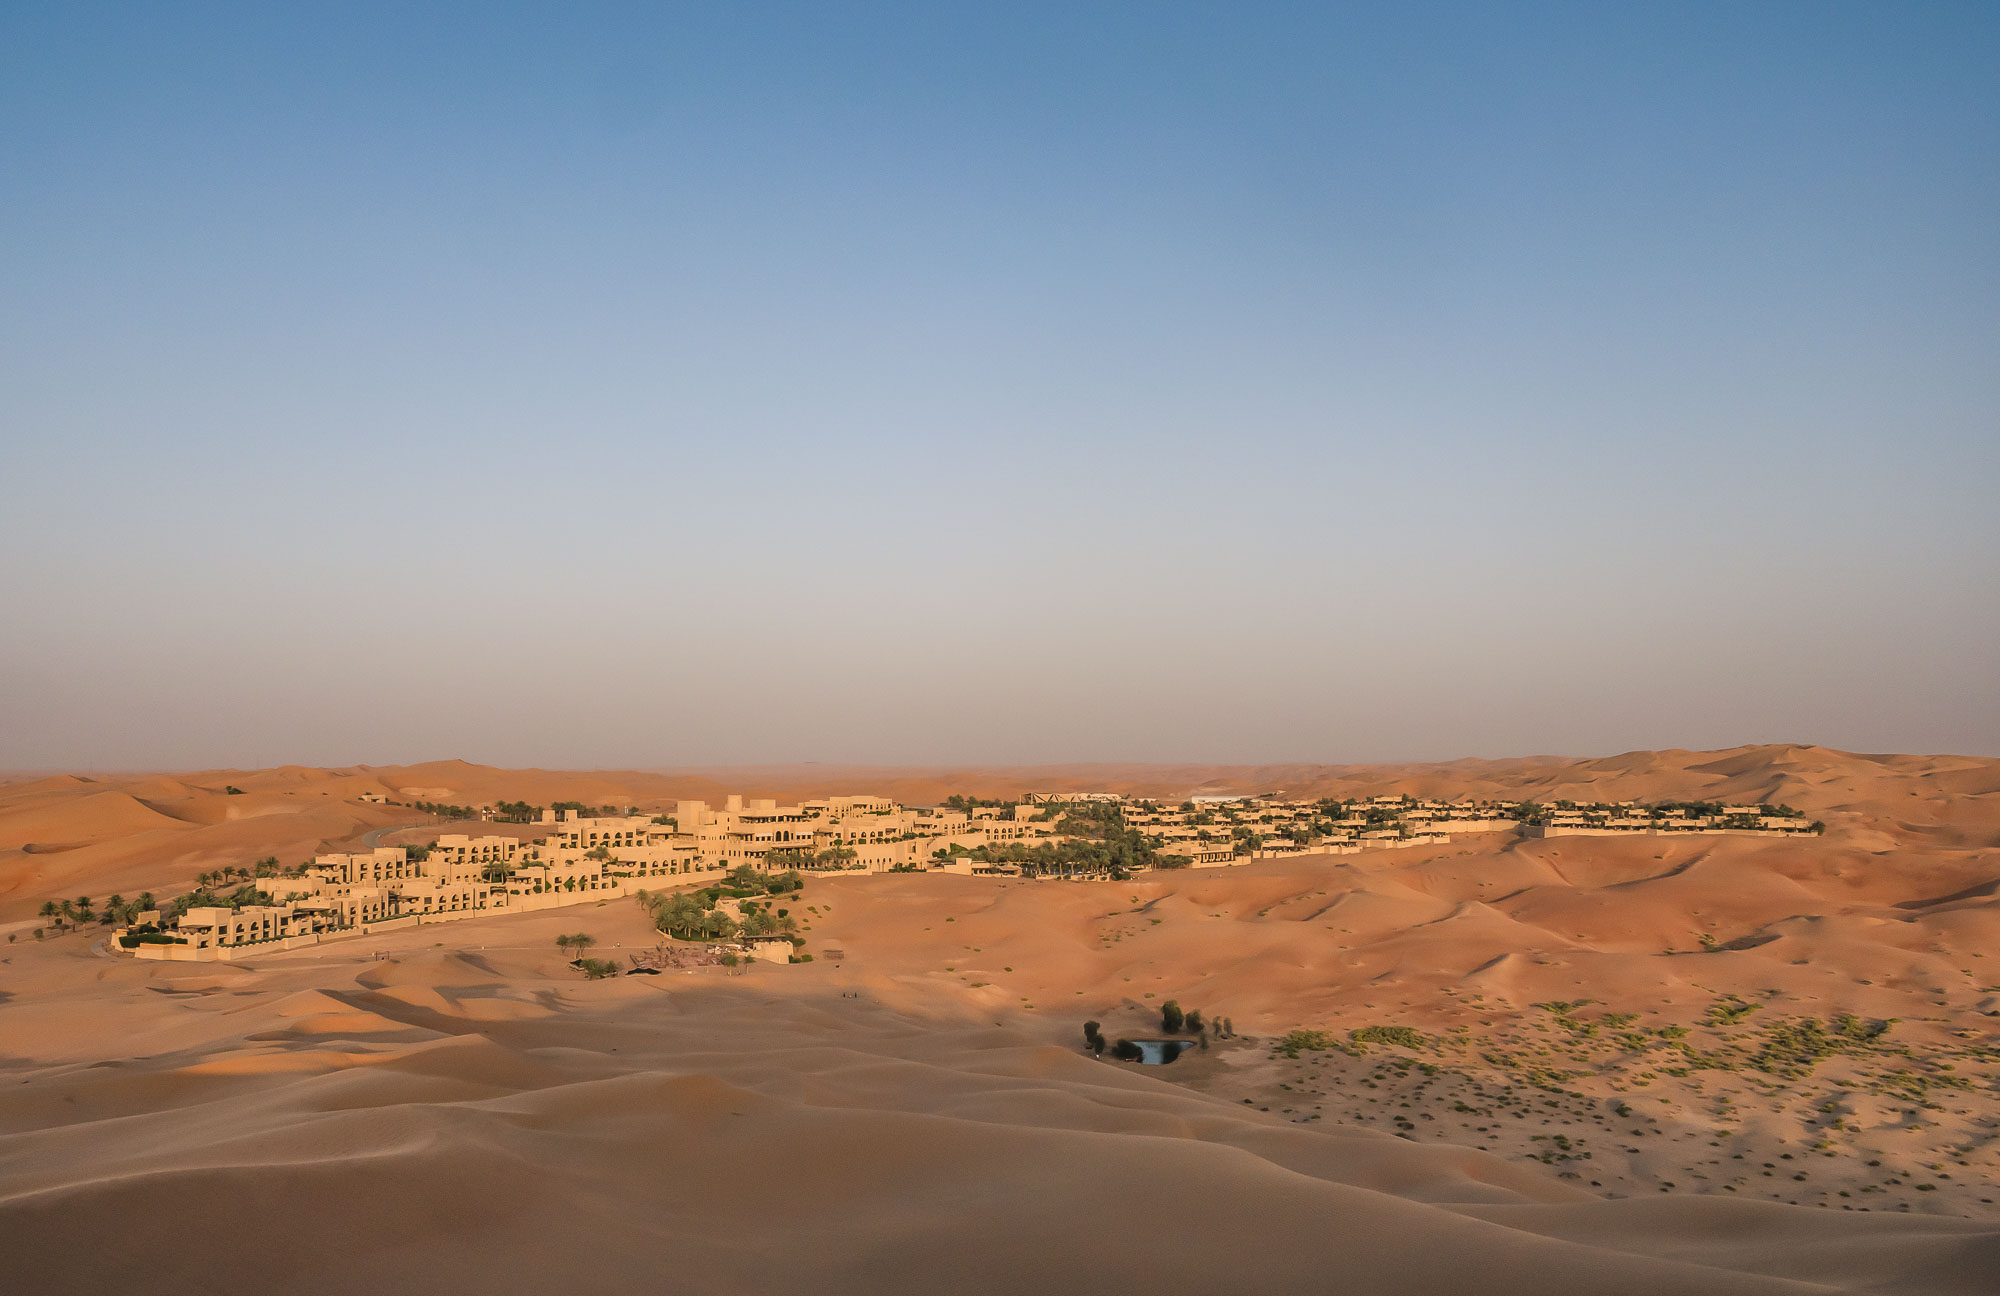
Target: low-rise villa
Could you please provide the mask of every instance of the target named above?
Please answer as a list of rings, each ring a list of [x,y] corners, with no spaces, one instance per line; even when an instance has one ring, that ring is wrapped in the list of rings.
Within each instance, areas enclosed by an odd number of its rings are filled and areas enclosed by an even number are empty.
[[[945,806],[910,809],[878,796],[827,797],[789,805],[731,795],[722,807],[684,799],[670,813],[586,816],[573,809],[539,812],[540,837],[444,834],[427,847],[383,846],[367,852],[321,854],[299,869],[264,879],[226,905],[204,892],[199,903],[144,913],[118,935],[141,958],[225,958],[246,947],[279,948],[402,925],[555,907],[706,880],[740,869],[1015,874],[1112,823],[1144,851],[1137,868],[1219,867],[1260,858],[1409,847],[1450,841],[1451,835],[1517,829],[1530,836],[1729,832],[1792,837],[1821,829],[1785,807],[1680,804],[1443,802],[1398,795],[1355,801],[1201,797],[1172,805],[1101,793],[1035,793],[1018,802],[986,803],[955,798]]]

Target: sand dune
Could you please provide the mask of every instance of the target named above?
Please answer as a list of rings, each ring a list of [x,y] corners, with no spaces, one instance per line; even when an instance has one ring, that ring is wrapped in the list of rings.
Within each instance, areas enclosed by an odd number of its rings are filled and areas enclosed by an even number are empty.
[[[1845,1219],[1732,1203],[1704,1217],[1675,1202],[1608,1203],[1495,1155],[1367,1133],[1309,1130],[1089,1058],[1052,1041],[1033,1015],[1012,1014],[999,1026],[891,993],[836,997],[847,982],[833,970],[759,969],[744,977],[582,984],[538,951],[490,952],[483,966],[386,942],[393,960],[276,957],[241,981],[165,1004],[180,1026],[158,1052],[94,1067],[22,1067],[39,1121],[14,1118],[0,1148],[0,1245],[44,1290],[255,1291],[272,1284],[271,1261],[234,1257],[228,1244],[186,1245],[227,1219],[231,1237],[279,1239],[287,1291],[520,1289],[546,1285],[739,1291],[751,1286],[838,1291],[1083,1289],[1137,1282],[1272,1292],[1342,1286],[1381,1292],[1489,1291],[1788,1292],[1850,1288],[1857,1257],[1894,1290],[1975,1290],[1963,1276],[2000,1258],[1991,1229],[1955,1220],[1880,1219],[1848,1265],[1828,1263],[1829,1252],[1856,1249]],[[103,973],[78,953],[37,971],[40,994],[91,998]],[[492,975],[558,1005],[539,1019],[499,1018],[478,1007]],[[83,1266],[65,1262],[115,1219],[121,1244]],[[379,1011],[319,1011],[374,986]],[[138,987],[163,972],[121,963],[107,972]],[[602,935],[640,937],[623,906]],[[486,919],[484,936],[528,936]]]
[[[810,950],[843,949],[841,960],[584,982],[556,954],[555,933],[587,929],[611,958],[657,940],[630,901],[427,927],[216,966],[144,964],[96,952],[89,933],[35,942],[19,929],[0,959],[0,1242],[16,1273],[44,1292],[628,1290],[1075,1291],[1144,1285],[1195,1291],[1985,1293],[2000,1267],[2000,857],[2000,763],[1787,747],[1402,767],[1068,767],[1036,771],[505,772],[467,764],[34,780],[0,785],[0,885],[11,913],[27,912],[58,861],[64,893],[169,888],[193,868],[321,849],[421,817],[355,799],[379,788],[451,788],[456,798],[660,802],[681,795],[940,788],[986,795],[1072,779],[1170,795],[1205,786],[1346,792],[1786,799],[1829,822],[1824,840],[1547,838],[1483,834],[1432,847],[1078,884],[901,875],[818,877],[795,899]],[[1094,1060],[1079,1047],[1086,1017],[1115,1035],[1148,1035],[1166,998],[1232,1019],[1238,1034],[1161,1069]],[[1880,1039],[1794,1056],[1800,1022],[1899,1020]],[[1272,1047],[1289,1032],[1394,1028],[1351,1050]]]
[[[74,798],[40,799],[0,816],[0,849],[36,848],[40,853],[53,853],[106,840],[186,827],[182,821],[159,811],[123,791],[103,790]]]

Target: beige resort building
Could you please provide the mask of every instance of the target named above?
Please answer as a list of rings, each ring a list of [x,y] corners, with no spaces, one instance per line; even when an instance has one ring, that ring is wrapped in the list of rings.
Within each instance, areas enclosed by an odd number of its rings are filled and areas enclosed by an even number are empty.
[[[1718,832],[1796,835],[1815,830],[1801,818],[1735,805],[1708,816],[1625,803],[1561,806],[1523,824],[1512,805],[1385,796],[1337,803],[1265,797],[1205,797],[1172,807],[1109,793],[1044,793],[1007,806],[907,808],[879,796],[829,797],[789,805],[731,795],[722,807],[684,799],[669,814],[598,817],[542,812],[543,837],[444,835],[419,855],[401,847],[319,855],[296,877],[264,879],[276,904],[193,908],[133,949],[140,958],[223,959],[247,948],[281,948],[423,922],[446,921],[500,911],[536,910],[624,895],[671,880],[695,881],[747,865],[760,868],[813,857],[840,869],[879,872],[901,869],[961,873],[1014,873],[1016,866],[965,858],[980,846],[1051,840],[1066,805],[1118,804],[1125,823],[1196,868],[1219,867],[1252,859],[1304,854],[1340,854],[1447,842],[1455,834],[1521,829],[1527,835]],[[161,916],[153,910],[119,934],[155,929]]]

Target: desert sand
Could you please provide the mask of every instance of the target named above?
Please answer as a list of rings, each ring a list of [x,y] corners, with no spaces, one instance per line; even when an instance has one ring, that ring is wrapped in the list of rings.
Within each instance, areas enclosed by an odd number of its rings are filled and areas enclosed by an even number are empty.
[[[1034,770],[783,769],[561,773],[463,765],[32,777],[0,789],[0,1230],[12,1274],[38,1291],[1061,1291],[1138,1286],[1193,1291],[1990,1293],[2000,1269],[2000,898],[2000,761],[1779,747],[1391,767],[1069,767]],[[585,930],[615,959],[659,941],[632,900],[430,926],[215,965],[140,963],[105,951],[100,930],[35,939],[42,898],[174,890],[222,864],[436,834],[435,821],[361,798],[575,800],[654,806],[675,798],[878,791],[913,803],[1061,786],[1181,798],[1194,791],[1784,801],[1828,823],[1820,840],[1466,837],[1433,847],[1079,883],[914,875],[813,877],[793,903],[815,961],[584,981],[556,951],[555,934]],[[1099,1060],[1082,1049],[1084,1019],[1115,1036],[1152,1036],[1167,998],[1232,1022],[1236,1032],[1161,1068]]]

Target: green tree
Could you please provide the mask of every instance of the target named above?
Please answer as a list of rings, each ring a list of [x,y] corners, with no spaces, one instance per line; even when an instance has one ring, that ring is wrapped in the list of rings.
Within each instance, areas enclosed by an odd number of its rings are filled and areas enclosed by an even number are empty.
[[[1162,1006],[1162,1029],[1169,1034],[1175,1034],[1180,1032],[1185,1022],[1183,1011],[1176,1000],[1168,1000]]]
[[[674,894],[657,893],[649,897],[647,902],[651,910],[655,926],[667,934],[689,940],[699,933],[704,907],[692,894],[683,892]]]
[[[783,869],[786,875],[796,878],[798,870],[805,869],[819,870],[838,869],[857,856],[852,848],[837,846],[816,852],[786,848],[773,850],[765,856],[764,863],[767,870]]]

